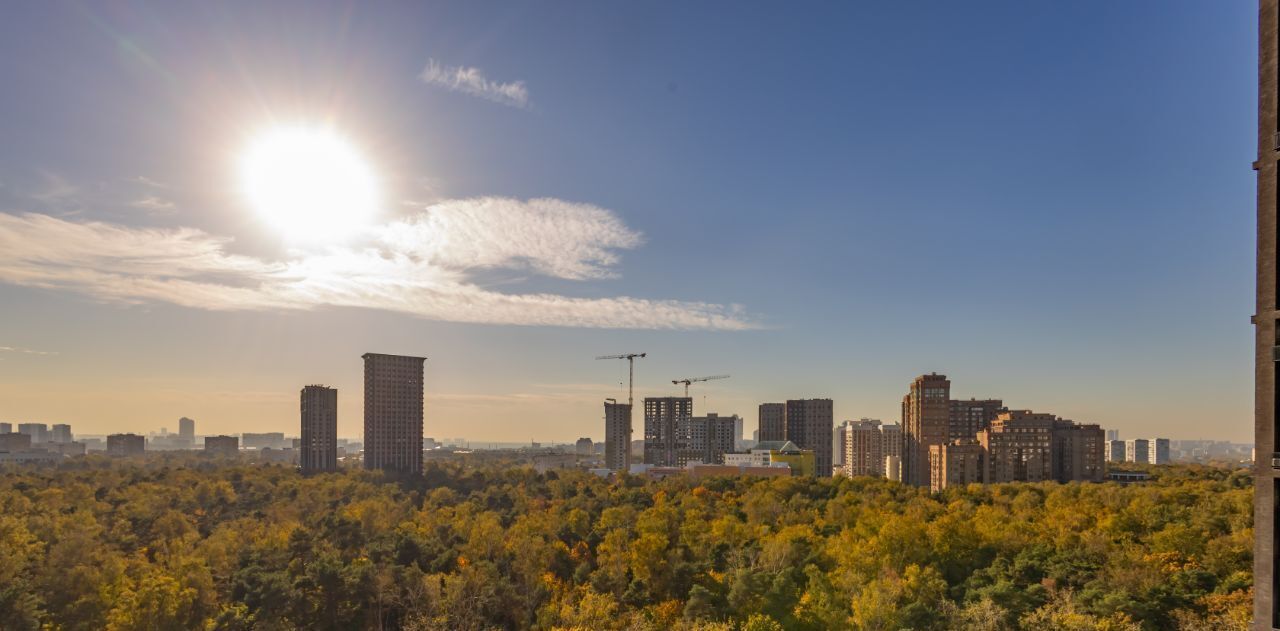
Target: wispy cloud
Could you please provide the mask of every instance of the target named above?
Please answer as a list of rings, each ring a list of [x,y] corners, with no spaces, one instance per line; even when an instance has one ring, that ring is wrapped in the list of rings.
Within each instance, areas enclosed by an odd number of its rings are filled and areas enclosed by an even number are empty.
[[[58,354],[56,352],[36,350],[18,347],[4,346],[0,346],[0,353],[10,353],[45,356]]]
[[[175,212],[177,205],[173,202],[154,195],[147,195],[130,203],[131,206],[147,211],[153,214],[169,214]]]
[[[443,65],[433,59],[429,59],[426,66],[419,76],[427,84],[443,87],[449,90],[460,92],[506,105],[522,108],[527,107],[529,102],[528,91],[523,81],[501,82],[489,79],[480,69],[474,67],[452,66]]]
[[[80,292],[99,299],[129,303],[164,302],[208,310],[312,309],[326,306],[359,307],[399,312],[436,320],[479,323],[610,328],[739,330],[756,327],[737,305],[625,297],[585,298],[548,293],[502,293],[481,287],[469,279],[470,272],[489,268],[523,270],[572,281],[613,277],[618,250],[638,247],[643,238],[604,208],[552,199],[521,200],[492,197],[446,201],[431,205],[413,217],[376,228],[359,245],[335,246],[321,252],[293,252],[279,262],[227,252],[230,239],[187,228],[159,230],[96,222],[74,222],[40,214],[0,214],[0,282]]]
[[[166,189],[168,186],[160,182],[145,176],[140,175],[133,179],[135,182],[154,189]]]

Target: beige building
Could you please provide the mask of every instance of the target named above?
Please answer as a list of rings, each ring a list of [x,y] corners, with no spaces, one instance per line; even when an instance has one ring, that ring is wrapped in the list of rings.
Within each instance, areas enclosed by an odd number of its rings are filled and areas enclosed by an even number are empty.
[[[1054,479],[1051,443],[1056,416],[1024,410],[1013,410],[1002,414],[985,430],[978,435],[978,439],[987,453],[983,479],[988,483],[1012,482],[1017,481],[1036,482]]]
[[[366,353],[364,359],[364,468],[417,474],[422,472],[423,432],[423,381],[424,357]]]
[[[898,424],[882,424],[878,419],[864,419],[857,421],[846,421],[841,427],[843,434],[841,442],[844,448],[841,474],[849,476],[864,476],[887,477],[886,463],[892,458],[900,458],[902,435]]]
[[[983,481],[984,462],[986,453],[982,445],[977,440],[968,439],[966,440],[954,440],[942,445],[934,445],[930,447],[930,469],[931,491],[938,492],[952,486],[962,486]]]
[[[613,399],[607,399],[604,404],[605,422],[605,467],[614,471],[629,471],[632,463],[631,447],[632,439],[632,421],[631,416],[632,404],[620,403]]]
[[[337,471],[337,389],[318,385],[307,385],[300,392],[300,438],[299,451],[300,467],[303,472]]]

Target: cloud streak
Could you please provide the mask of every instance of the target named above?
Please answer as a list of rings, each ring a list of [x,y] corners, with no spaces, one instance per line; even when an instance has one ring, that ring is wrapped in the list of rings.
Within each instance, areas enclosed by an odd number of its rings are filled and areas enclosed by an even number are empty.
[[[426,66],[419,76],[421,80],[430,85],[439,86],[451,91],[459,92],[513,107],[524,108],[528,106],[529,100],[528,91],[523,81],[503,82],[488,79],[480,69],[474,67],[452,66],[443,65],[433,59],[429,59]]]
[[[75,222],[40,214],[0,214],[0,282],[81,293],[106,301],[134,304],[167,303],[205,310],[309,310],[324,307],[358,307],[397,312],[440,321],[495,324],[644,329],[735,330],[757,328],[738,305],[625,297],[586,298],[547,293],[503,293],[482,287],[470,278],[475,271],[489,269],[523,270],[565,280],[613,278],[619,250],[638,247],[644,239],[604,208],[552,199],[522,200],[490,197],[439,202],[408,218],[375,228],[358,244],[331,247],[321,252],[293,252],[278,261],[227,252],[232,240],[190,228],[166,229],[137,228],[99,222]]]
[[[56,355],[56,352],[36,350],[18,347],[4,346],[0,346],[0,353],[12,353],[45,356]]]

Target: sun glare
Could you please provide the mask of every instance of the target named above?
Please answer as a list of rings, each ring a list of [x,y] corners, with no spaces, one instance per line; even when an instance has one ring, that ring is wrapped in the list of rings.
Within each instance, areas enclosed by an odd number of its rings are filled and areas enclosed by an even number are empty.
[[[377,211],[378,199],[376,182],[371,169],[355,149],[339,136],[328,129],[298,126],[273,129],[254,139],[243,156],[240,164],[242,185],[248,200],[264,221],[290,241],[314,243],[341,240],[369,223]]]

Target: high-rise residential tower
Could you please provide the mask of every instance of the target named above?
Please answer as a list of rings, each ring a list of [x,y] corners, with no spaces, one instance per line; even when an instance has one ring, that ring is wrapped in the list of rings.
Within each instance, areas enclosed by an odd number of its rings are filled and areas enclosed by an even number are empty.
[[[677,453],[676,466],[683,466],[691,462],[700,462],[706,464],[723,464],[725,454],[735,452],[735,430],[741,419],[736,415],[722,417],[715,413],[710,413],[705,416],[689,418],[677,425]]]
[[[1148,463],[1150,459],[1149,442],[1147,439],[1130,439],[1125,441],[1126,449],[1126,462]]]
[[[1005,408],[1001,399],[989,399],[981,400],[972,398],[967,400],[950,400],[949,436],[951,440],[967,441],[975,438],[978,432],[988,427]]]
[[[73,442],[73,436],[70,425],[66,424],[55,424],[51,426],[50,437],[50,441],[54,443],[64,444]]]
[[[914,379],[902,403],[903,450],[901,464],[903,482],[915,486],[930,487],[930,446],[947,444],[950,433],[951,404],[950,399],[950,383],[944,374],[931,373]]]
[[[786,422],[785,427],[786,439],[802,449],[814,451],[816,474],[819,477],[831,477],[833,473],[833,447],[832,442],[834,425],[833,404],[832,399],[787,400],[785,407]]]
[[[423,419],[423,368],[425,357],[367,353],[362,356],[364,360],[364,468],[417,474],[422,471]]]
[[[300,457],[300,465],[303,472],[337,471],[337,389],[318,385],[308,385],[301,390],[300,397],[301,432]]]
[[[179,439],[188,447],[194,446],[195,438],[195,421],[187,417],[181,417],[178,422],[179,428]]]
[[[786,440],[785,433],[785,403],[764,403],[759,405],[758,412],[758,430],[756,440],[762,442],[782,441]]]
[[[1259,0],[1257,161],[1252,164],[1257,173],[1256,282],[1256,305],[1252,321],[1255,326],[1255,445],[1254,544],[1253,557],[1254,629],[1280,628],[1280,582],[1276,573],[1280,540],[1275,526],[1280,507],[1280,402],[1276,392],[1280,377],[1277,367],[1280,354],[1280,277],[1278,273],[1280,229],[1277,216],[1280,198],[1277,194],[1277,177],[1280,170],[1280,75],[1280,0]]]
[[[650,397],[644,399],[644,463],[657,466],[678,466],[682,430],[687,430],[687,422],[692,416],[692,397]]]
[[[632,405],[627,403],[619,403],[613,399],[607,399],[604,404],[605,422],[605,468],[616,471],[628,471],[631,465]]]

